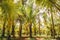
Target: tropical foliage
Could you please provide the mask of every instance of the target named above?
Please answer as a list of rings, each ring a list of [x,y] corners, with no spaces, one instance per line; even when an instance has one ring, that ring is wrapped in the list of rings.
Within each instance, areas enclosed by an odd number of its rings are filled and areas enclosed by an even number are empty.
[[[0,35],[2,38],[2,40],[3,40],[4,37],[8,37],[7,38],[6,40],[11,40],[12,39],[13,40],[13,38],[17,40],[23,40],[22,37],[28,37],[33,39],[34,38],[37,40],[37,39],[35,38],[40,37],[44,38],[47,37],[51,38],[49,37],[54,38],[60,38],[60,0],[0,0]]]

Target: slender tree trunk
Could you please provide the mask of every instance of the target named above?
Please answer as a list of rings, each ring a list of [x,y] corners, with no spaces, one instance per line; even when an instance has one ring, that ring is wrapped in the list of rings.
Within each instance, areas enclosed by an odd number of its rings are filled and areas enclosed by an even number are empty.
[[[11,40],[10,30],[8,30],[8,35],[7,40]]]
[[[3,38],[5,33],[5,28],[6,20],[4,20],[3,28],[2,33]]]
[[[54,26],[55,28],[54,23],[52,11],[52,7],[51,9],[51,15],[52,25],[51,29],[52,27],[51,31],[51,33],[52,31],[51,36],[53,36],[54,39],[55,37],[55,31]]]
[[[19,33],[19,40],[22,40],[22,24],[20,20],[20,22]]]
[[[13,21],[12,28],[12,32],[11,32],[14,39],[15,35],[15,29],[14,31],[15,27],[14,23]]]
[[[20,32],[20,38],[22,35],[22,25],[21,23],[19,28]]]
[[[30,33],[30,38],[32,38],[32,25],[31,21],[29,25]]]
[[[7,40],[11,40],[11,36],[10,33],[11,29],[10,31],[12,24],[11,26],[12,22],[10,16],[9,16],[7,28],[9,29],[7,29],[8,35]]]

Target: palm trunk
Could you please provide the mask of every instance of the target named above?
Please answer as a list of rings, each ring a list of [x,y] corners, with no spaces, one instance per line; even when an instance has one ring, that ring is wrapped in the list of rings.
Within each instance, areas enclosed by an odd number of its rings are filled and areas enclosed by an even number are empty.
[[[30,31],[30,38],[32,38],[32,25],[31,21],[29,25]]]
[[[4,20],[3,28],[2,33],[3,38],[5,33],[5,28],[6,20]]]
[[[22,37],[22,24],[20,24],[19,31],[20,31],[19,34],[20,32],[20,37]]]
[[[54,23],[53,19],[52,8],[51,10],[51,15],[52,25],[51,29],[52,27],[51,32],[52,32],[51,35],[54,39],[55,38],[55,34]]]
[[[19,33],[19,40],[22,40],[22,24],[20,20],[20,22]]]
[[[11,40],[10,30],[8,30],[8,35],[7,40]]]
[[[8,35],[7,40],[11,40],[11,38],[10,31],[12,30],[10,30],[12,22],[11,21],[10,14],[9,16],[7,28],[9,29],[7,29]]]
[[[14,31],[15,27],[14,23],[13,21],[12,28],[12,32],[11,32],[14,39],[15,35],[15,29]]]

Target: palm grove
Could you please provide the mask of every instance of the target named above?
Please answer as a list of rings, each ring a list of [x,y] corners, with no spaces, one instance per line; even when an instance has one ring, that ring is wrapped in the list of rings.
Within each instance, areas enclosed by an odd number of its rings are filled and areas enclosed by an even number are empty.
[[[10,37],[17,37],[17,35],[20,39],[22,36],[22,35],[26,36],[26,35],[30,37],[33,37],[39,35],[39,36],[44,35],[49,35],[54,38],[55,38],[56,35],[58,35],[59,37],[60,33],[60,0],[17,0],[19,1],[16,0],[16,3],[15,0],[0,0],[0,33],[1,35],[0,36],[4,37],[7,36],[8,40],[9,40]]]

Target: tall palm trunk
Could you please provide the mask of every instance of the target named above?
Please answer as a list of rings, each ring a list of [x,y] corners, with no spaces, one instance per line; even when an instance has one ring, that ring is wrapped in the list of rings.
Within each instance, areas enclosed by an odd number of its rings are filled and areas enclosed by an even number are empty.
[[[22,23],[20,19],[20,23],[19,32],[19,40],[22,40]]]
[[[10,30],[11,32],[10,27],[11,29],[11,18],[9,16],[8,22],[8,26],[7,24],[8,30],[7,28],[8,35],[7,40],[11,40]]]
[[[51,33],[52,31],[51,35],[54,39],[55,37],[55,31],[54,26],[55,28],[54,23],[52,11],[52,7],[51,9],[51,18],[52,22]]]
[[[12,31],[11,33],[14,39],[15,36],[15,29],[14,31],[15,27],[14,22],[12,24]]]
[[[3,38],[5,33],[5,28],[6,20],[4,20],[3,28],[2,33]]]
[[[29,25],[30,33],[30,38],[32,38],[32,25],[31,21]]]
[[[3,26],[2,33],[2,37],[6,36],[5,35],[5,31],[6,19],[6,14],[5,16]],[[0,0],[0,6],[2,9],[3,11],[2,2],[3,1],[5,0]],[[5,13],[5,9],[4,11],[1,13]]]
[[[22,25],[21,23],[19,28],[20,32],[20,38],[22,35]]]

